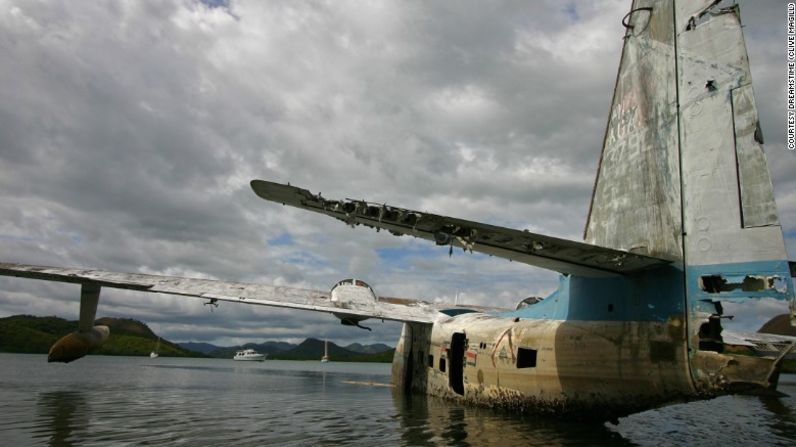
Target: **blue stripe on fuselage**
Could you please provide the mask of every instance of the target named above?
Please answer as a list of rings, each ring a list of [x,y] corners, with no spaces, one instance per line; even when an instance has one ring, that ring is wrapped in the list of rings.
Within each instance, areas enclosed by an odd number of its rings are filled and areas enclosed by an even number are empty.
[[[775,261],[766,261],[695,266],[689,266],[687,270],[689,279],[688,293],[692,300],[733,300],[755,298],[773,298],[781,300],[793,300],[794,296],[793,285],[788,263],[785,259]],[[728,282],[743,281],[745,277],[768,277],[772,282],[771,287],[766,290],[749,290],[753,287],[738,287],[733,290],[715,293],[710,293],[700,286],[700,277],[712,276],[721,277]]]
[[[558,289],[539,303],[514,311],[499,314],[502,316],[538,319],[612,321],[666,321],[671,315],[683,315],[683,287],[682,270],[672,266],[667,266],[631,275],[606,278],[592,278],[561,275]]]
[[[663,267],[627,276],[604,278],[590,278],[562,275],[557,290],[539,303],[515,311],[499,313],[498,316],[534,319],[577,320],[588,321],[666,321],[673,316],[684,316],[683,269],[670,265]],[[689,299],[692,308],[696,304],[728,299],[751,299],[768,297],[785,300],[793,300],[793,285],[787,261],[763,261],[757,262],[694,266],[687,267]],[[735,290],[730,292],[708,293],[699,287],[699,278],[705,275],[724,275],[730,278],[740,276],[778,276],[787,289],[783,292],[772,289],[762,292]]]

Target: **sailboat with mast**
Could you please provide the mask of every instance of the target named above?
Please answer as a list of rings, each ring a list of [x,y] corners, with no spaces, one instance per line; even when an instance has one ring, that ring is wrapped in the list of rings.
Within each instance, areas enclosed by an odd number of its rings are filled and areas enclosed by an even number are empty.
[[[328,348],[328,339],[325,339],[324,344],[324,354],[321,359],[321,362],[327,362],[329,361]]]
[[[150,352],[150,358],[155,358],[159,357],[159,353],[160,337],[158,337],[155,348],[154,350]]]

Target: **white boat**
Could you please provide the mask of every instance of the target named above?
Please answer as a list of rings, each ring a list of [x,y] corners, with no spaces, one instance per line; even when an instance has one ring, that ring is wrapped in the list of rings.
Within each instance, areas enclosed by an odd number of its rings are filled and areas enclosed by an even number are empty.
[[[324,350],[324,354],[321,359],[321,362],[327,362],[329,361],[328,350],[328,340],[329,339],[325,340]]]
[[[261,354],[252,349],[244,349],[246,350],[237,351],[233,359],[237,361],[263,361],[267,358],[267,354]]]
[[[160,337],[158,337],[158,340],[157,340],[155,349],[150,353],[150,358],[155,358],[159,357],[159,353]]]

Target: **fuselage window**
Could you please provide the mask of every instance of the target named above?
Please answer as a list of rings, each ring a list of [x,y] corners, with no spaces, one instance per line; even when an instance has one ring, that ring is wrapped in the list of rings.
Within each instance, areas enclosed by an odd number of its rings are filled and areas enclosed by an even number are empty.
[[[526,348],[519,347],[518,349],[516,367],[519,368],[525,368],[536,367],[537,355],[537,350]]]

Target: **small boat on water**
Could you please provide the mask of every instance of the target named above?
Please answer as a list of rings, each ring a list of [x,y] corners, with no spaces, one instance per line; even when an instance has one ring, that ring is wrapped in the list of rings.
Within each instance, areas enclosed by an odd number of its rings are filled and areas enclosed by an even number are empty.
[[[155,348],[150,354],[150,358],[155,358],[159,357],[159,353],[160,337],[158,337]]]
[[[233,359],[237,361],[263,361],[267,358],[267,354],[261,354],[252,349],[246,349],[244,350],[237,351]]]

